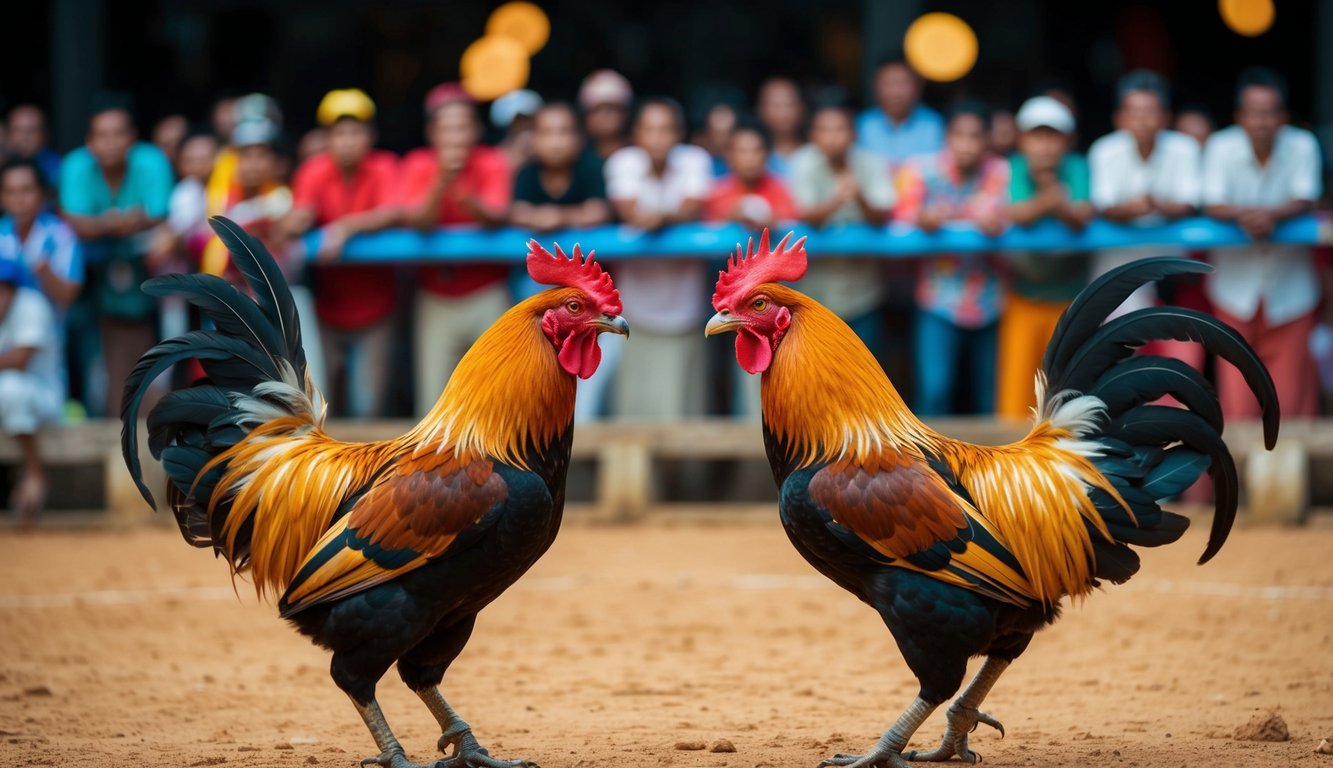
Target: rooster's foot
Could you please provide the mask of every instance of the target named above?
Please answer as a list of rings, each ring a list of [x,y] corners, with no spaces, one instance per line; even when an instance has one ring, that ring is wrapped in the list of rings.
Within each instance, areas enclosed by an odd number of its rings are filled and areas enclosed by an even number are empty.
[[[906,755],[906,759],[912,761],[931,761],[938,762],[947,761],[955,756],[967,763],[981,763],[981,756],[968,747],[968,734],[976,730],[979,724],[985,724],[999,730],[1002,739],[1005,733],[1003,725],[999,721],[974,707],[961,706],[956,702],[949,707],[947,727],[941,745],[937,748],[928,752],[911,752]]]
[[[440,761],[424,764],[419,764],[409,761],[402,749],[395,749],[383,753],[377,756],[368,757],[359,762],[362,768],[370,766],[380,766],[380,768],[443,768],[444,762]]]
[[[909,768],[909,764],[905,760],[901,753],[895,751],[876,749],[864,755],[857,755],[837,754],[824,760],[819,764],[818,768],[827,768],[831,767],[844,768]]]
[[[435,765],[439,768],[539,768],[537,763],[527,760],[504,760],[491,757],[488,751],[477,742],[469,727],[465,725],[459,728],[447,730],[439,739],[438,748],[449,756]],[[449,746],[454,750],[450,755]]]

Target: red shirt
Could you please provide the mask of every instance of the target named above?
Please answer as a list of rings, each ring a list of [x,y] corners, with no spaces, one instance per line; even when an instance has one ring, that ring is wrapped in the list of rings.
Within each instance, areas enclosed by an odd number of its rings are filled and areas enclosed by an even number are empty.
[[[741,199],[753,195],[765,200],[771,209],[773,219],[778,221],[794,219],[798,216],[795,204],[782,181],[773,174],[766,172],[751,190],[733,175],[728,175],[716,181],[705,204],[703,218],[708,221],[716,221],[729,220]]]
[[[310,157],[296,172],[293,183],[294,208],[313,210],[317,226],[323,226],[345,216],[365,212],[392,203],[398,165],[397,159],[391,152],[372,149],[350,179],[344,176],[330,155],[325,152]],[[320,265],[312,268],[316,312],[321,321],[339,330],[360,330],[379,323],[392,313],[396,296],[394,270],[390,267],[354,265]]]
[[[508,207],[512,194],[512,181],[507,160],[502,152],[491,147],[477,146],[472,151],[463,169],[445,189],[437,221],[441,225],[477,223],[472,214],[458,202],[467,197],[475,197],[487,208],[496,210]],[[422,268],[419,272],[419,282],[422,288],[439,296],[454,297],[467,295],[505,280],[510,269],[501,264],[457,262]],[[438,153],[431,147],[413,150],[404,157],[396,193],[396,204],[406,207],[418,206],[425,200],[440,172]]]

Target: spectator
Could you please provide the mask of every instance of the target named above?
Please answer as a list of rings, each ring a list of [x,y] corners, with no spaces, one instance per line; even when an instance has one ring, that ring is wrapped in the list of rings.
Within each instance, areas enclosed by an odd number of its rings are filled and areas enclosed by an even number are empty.
[[[201,261],[202,251],[213,235],[207,224],[208,202],[206,186],[219,150],[217,139],[210,133],[202,132],[185,137],[180,143],[176,164],[179,179],[172,191],[167,221],[155,229],[148,256],[149,271],[153,273],[192,271]],[[190,330],[189,306],[180,295],[161,298],[159,305],[159,329],[162,338],[173,338]]]
[[[811,124],[810,143],[793,155],[790,188],[806,222],[815,227],[853,223],[881,225],[887,221],[895,202],[895,194],[885,161],[877,155],[856,145],[852,112],[845,107],[829,105],[816,109]],[[813,260],[801,288],[847,321],[877,357],[883,355],[882,308],[885,292],[880,266],[875,260],[833,257]]]
[[[56,184],[60,173],[61,155],[47,145],[48,139],[45,115],[39,107],[29,104],[21,104],[13,108],[9,113],[5,136],[6,144],[12,156],[35,161],[48,184]]]
[[[442,225],[475,224],[494,226],[504,222],[511,199],[512,181],[504,156],[499,150],[478,145],[481,129],[474,102],[456,86],[440,97],[427,117],[430,146],[412,151],[402,161],[395,198],[407,224],[423,231]],[[505,281],[509,270],[502,264],[452,262],[420,269],[418,273],[415,354],[416,366],[416,413],[423,417],[433,406],[458,361],[474,341],[511,303]]]
[[[611,210],[606,198],[605,181],[596,166],[579,161],[584,142],[579,131],[577,114],[571,105],[558,102],[542,106],[534,116],[532,142],[533,160],[522,167],[516,177],[509,221],[513,226],[539,233],[546,233],[562,229],[600,226],[610,220]]]
[[[1201,149],[1205,146],[1208,139],[1215,130],[1215,124],[1210,114],[1206,108],[1198,105],[1188,105],[1180,109],[1176,116],[1174,128],[1177,132],[1188,136],[1195,140]]]
[[[297,143],[296,152],[296,158],[298,165],[305,162],[315,156],[328,151],[330,138],[328,129],[320,124],[303,133]]]
[[[771,151],[769,155],[769,169],[788,183],[791,179],[790,163],[793,155],[805,143],[804,130],[806,112],[801,93],[796,83],[788,78],[777,77],[766,80],[761,87],[757,98],[757,115],[771,138]]]
[[[280,157],[277,146],[280,136],[279,128],[265,117],[241,119],[233,130],[230,145],[235,157],[233,180],[222,197],[209,196],[209,215],[224,215],[261,241],[276,258],[291,279],[294,268],[288,255],[277,225],[292,208],[292,192],[282,181],[280,170]],[[219,239],[213,238],[208,242],[203,254],[201,270],[211,274],[223,275],[239,286],[245,284],[230,262],[228,251]]]
[[[990,146],[990,151],[996,155],[1006,158],[1016,150],[1018,132],[1013,113],[1007,110],[996,110],[991,115],[989,136]]]
[[[704,211],[704,219],[710,221],[729,221],[739,223],[747,230],[756,231],[766,228],[776,228],[779,221],[790,221],[797,217],[796,207],[782,179],[768,169],[770,146],[766,132],[758,124],[742,123],[732,131],[725,150],[726,161],[731,173],[713,183]]]
[[[219,152],[218,142],[211,133],[196,133],[187,137],[181,142],[177,165],[179,178],[172,192],[167,220],[164,227],[160,228],[154,242],[152,259],[154,271],[168,270],[168,265],[185,267],[178,258],[188,255],[187,264],[198,264],[204,243],[212,236],[207,226],[208,204],[206,185]]]
[[[516,169],[525,165],[532,157],[532,136],[534,115],[543,103],[542,97],[532,90],[520,89],[508,93],[492,102],[490,110],[490,119],[493,126],[504,134],[497,146],[505,155],[509,168]]]
[[[21,475],[11,498],[11,504],[23,525],[31,524],[44,506],[47,490],[47,482],[38,447],[37,431],[40,426],[59,421],[62,402],[59,395],[61,389],[54,319],[48,302],[38,291],[22,285],[22,272],[19,263],[3,259],[0,263],[0,429],[19,443],[23,456]]]
[[[40,167],[32,160],[12,159],[0,169],[0,206],[6,213],[0,220],[0,261],[11,262],[18,266],[21,286],[35,289],[44,295],[54,310],[56,360],[58,370],[56,398],[63,405],[68,395],[68,377],[65,366],[66,313],[79,296],[83,286],[84,272],[82,249],[74,232],[64,221],[45,208],[48,192]]]
[[[227,141],[235,127],[237,120],[236,106],[239,99],[229,96],[217,99],[214,103],[210,115],[211,128],[216,138],[220,141]]]
[[[624,360],[616,379],[615,412],[618,416],[670,420],[701,413],[703,338],[696,328],[707,312],[708,274],[704,260],[642,260],[623,263],[614,272],[626,309],[626,318],[635,329],[635,343],[625,345]],[[657,232],[666,226],[699,219],[712,180],[711,163],[706,150],[683,143],[684,119],[682,107],[668,98],[648,98],[640,106],[634,122],[633,145],[617,151],[605,163],[607,192],[620,220],[644,232]]]
[[[602,69],[593,72],[584,79],[578,94],[578,103],[584,114],[584,121],[588,142],[585,154],[600,170],[604,162],[614,153],[627,145],[629,107],[633,99],[633,92],[628,80],[614,70]]]
[[[1287,125],[1285,80],[1275,71],[1257,68],[1244,71],[1237,87],[1235,125],[1217,132],[1208,140],[1203,160],[1203,197],[1208,215],[1220,220],[1236,222],[1255,242],[1249,247],[1214,249],[1211,257],[1216,269],[1205,285],[1218,318],[1239,330],[1272,373],[1284,417],[1314,417],[1318,411],[1318,388],[1309,344],[1322,292],[1310,245],[1275,245],[1268,241],[1279,222],[1310,212],[1321,193],[1321,161],[1317,142],[1310,132]],[[1218,393],[1226,416],[1232,419],[1258,419],[1260,412],[1238,371],[1228,364],[1219,364],[1217,374]]]
[[[280,133],[282,126],[281,110],[274,99],[262,94],[255,93],[236,99],[222,99],[215,103],[213,118],[215,134],[219,140],[226,143],[217,155],[207,187],[210,211],[214,213],[224,209],[234,192],[236,184],[237,152],[232,143],[237,128],[242,122],[257,125],[266,123],[272,127],[275,133]]]
[[[857,145],[887,159],[894,167],[913,156],[935,153],[943,146],[944,124],[938,113],[921,103],[922,80],[903,59],[891,58],[880,63],[876,73],[874,87],[877,105],[863,112],[856,121]]]
[[[585,154],[576,111],[571,104],[557,102],[544,105],[535,115],[532,145],[534,159],[520,170],[515,180],[514,201],[510,211],[510,224],[541,234],[573,227],[592,227],[610,222],[612,212],[606,197],[605,183],[599,162],[591,162]],[[580,385],[576,405],[576,419],[581,421],[601,416],[601,408],[611,376],[604,373]],[[529,278],[525,271],[515,270],[515,291],[521,295],[530,295],[545,288]],[[608,344],[604,341],[602,367],[614,371],[623,347],[617,339]]]
[[[167,156],[173,167],[179,175],[178,158],[181,145],[189,133],[189,124],[187,118],[180,114],[170,114],[159,120],[154,126],[151,137],[153,144]]]
[[[714,182],[704,212],[704,220],[736,222],[752,233],[767,228],[776,229],[780,221],[789,221],[798,217],[797,208],[782,179],[769,169],[768,159],[770,151],[768,135],[760,124],[743,122],[734,129],[726,147],[727,163],[731,170],[730,174]],[[733,413],[757,418],[761,412],[759,377],[746,375],[733,366],[736,385],[733,389]]]
[[[392,153],[375,149],[374,102],[359,89],[329,91],[318,106],[317,121],[328,130],[329,149],[302,162],[294,178],[293,207],[283,224],[288,237],[299,237],[317,226],[321,233],[316,266],[312,271],[315,305],[335,412],[358,418],[383,417],[393,342],[393,316],[397,293],[394,268],[337,264],[347,239],[355,235],[394,226],[400,214],[392,204],[398,164]]]
[[[12,159],[0,167],[0,207],[5,213],[0,219],[0,261],[12,262],[18,265],[21,285],[40,291],[53,306],[59,320],[78,297],[83,284],[84,270],[82,248],[74,232],[65,221],[43,207],[47,194],[47,182],[37,162],[31,159]]]
[[[1087,282],[1087,263],[1082,255],[1066,253],[1011,253],[1009,266],[1011,279],[999,328],[997,411],[1003,418],[1026,419],[1035,405],[1034,379],[1044,349],[1062,312]],[[1093,217],[1086,159],[1071,150],[1075,123],[1072,112],[1061,102],[1049,96],[1037,96],[1024,103],[1015,117],[1019,130],[1018,153],[1011,158],[1010,202],[1009,217],[1015,223],[1025,227],[1043,218],[1058,221],[1075,230],[1081,230]]]
[[[71,152],[61,165],[60,202],[69,223],[84,244],[88,263],[97,265],[88,282],[96,288],[93,298],[106,372],[105,403],[100,415],[117,415],[123,386],[138,358],[154,344],[156,301],[138,289],[148,275],[146,259],[151,232],[167,215],[173,180],[169,160],[154,146],[139,141],[127,106],[121,101],[110,99],[100,102],[92,111],[86,145]],[[80,364],[87,364],[86,349],[77,355]],[[81,329],[71,333],[71,338],[84,335]]]
[[[940,254],[921,260],[916,290],[915,351],[915,411],[922,416],[948,415],[963,394],[968,395],[968,412],[989,414],[995,411],[997,329],[1003,301],[1002,280],[993,254]],[[982,104],[963,102],[952,108],[947,124],[945,148],[935,155],[912,160],[898,173],[898,202],[894,219],[913,224],[925,232],[935,232],[948,221],[970,221],[986,236],[1000,235],[1005,226],[1004,210],[1008,200],[1009,162],[989,151],[989,112]],[[960,373],[965,360],[971,372],[970,386],[964,386]]]
[[[1146,70],[1136,70],[1122,77],[1118,85],[1118,102],[1115,120],[1117,130],[1093,142],[1088,158],[1091,181],[1091,201],[1105,219],[1115,222],[1150,226],[1196,213],[1200,195],[1200,152],[1197,143],[1189,137],[1168,129],[1169,115],[1169,97],[1167,84],[1161,76]],[[1102,250],[1092,258],[1092,276],[1097,276],[1147,255],[1181,255],[1181,249],[1154,249],[1147,253],[1141,248]],[[1150,284],[1134,292],[1111,317],[1154,305],[1156,298],[1156,289]]]
[[[732,104],[719,102],[711,105],[705,114],[703,122],[693,136],[693,144],[706,150],[711,157],[713,174],[716,179],[726,174],[728,169],[725,157],[730,137],[738,122],[738,112]]]

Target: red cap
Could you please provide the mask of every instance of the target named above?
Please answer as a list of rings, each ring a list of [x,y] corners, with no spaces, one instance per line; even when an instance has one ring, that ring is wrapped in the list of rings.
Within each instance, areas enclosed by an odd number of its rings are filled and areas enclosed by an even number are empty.
[[[447,103],[455,101],[461,101],[471,104],[476,104],[475,100],[464,88],[459,82],[448,82],[437,85],[428,92],[424,100],[424,108],[427,115],[434,113],[436,109]]]

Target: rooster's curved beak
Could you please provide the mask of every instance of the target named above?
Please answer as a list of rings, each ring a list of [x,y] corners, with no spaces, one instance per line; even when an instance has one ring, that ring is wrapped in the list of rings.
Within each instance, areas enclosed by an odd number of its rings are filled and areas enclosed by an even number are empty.
[[[746,324],[745,320],[731,314],[729,310],[721,310],[714,315],[708,322],[705,329],[705,337],[736,330],[740,327]]]
[[[630,336],[630,329],[628,324],[622,317],[617,315],[604,314],[600,317],[590,323],[601,332],[607,332],[621,335],[627,338]]]

